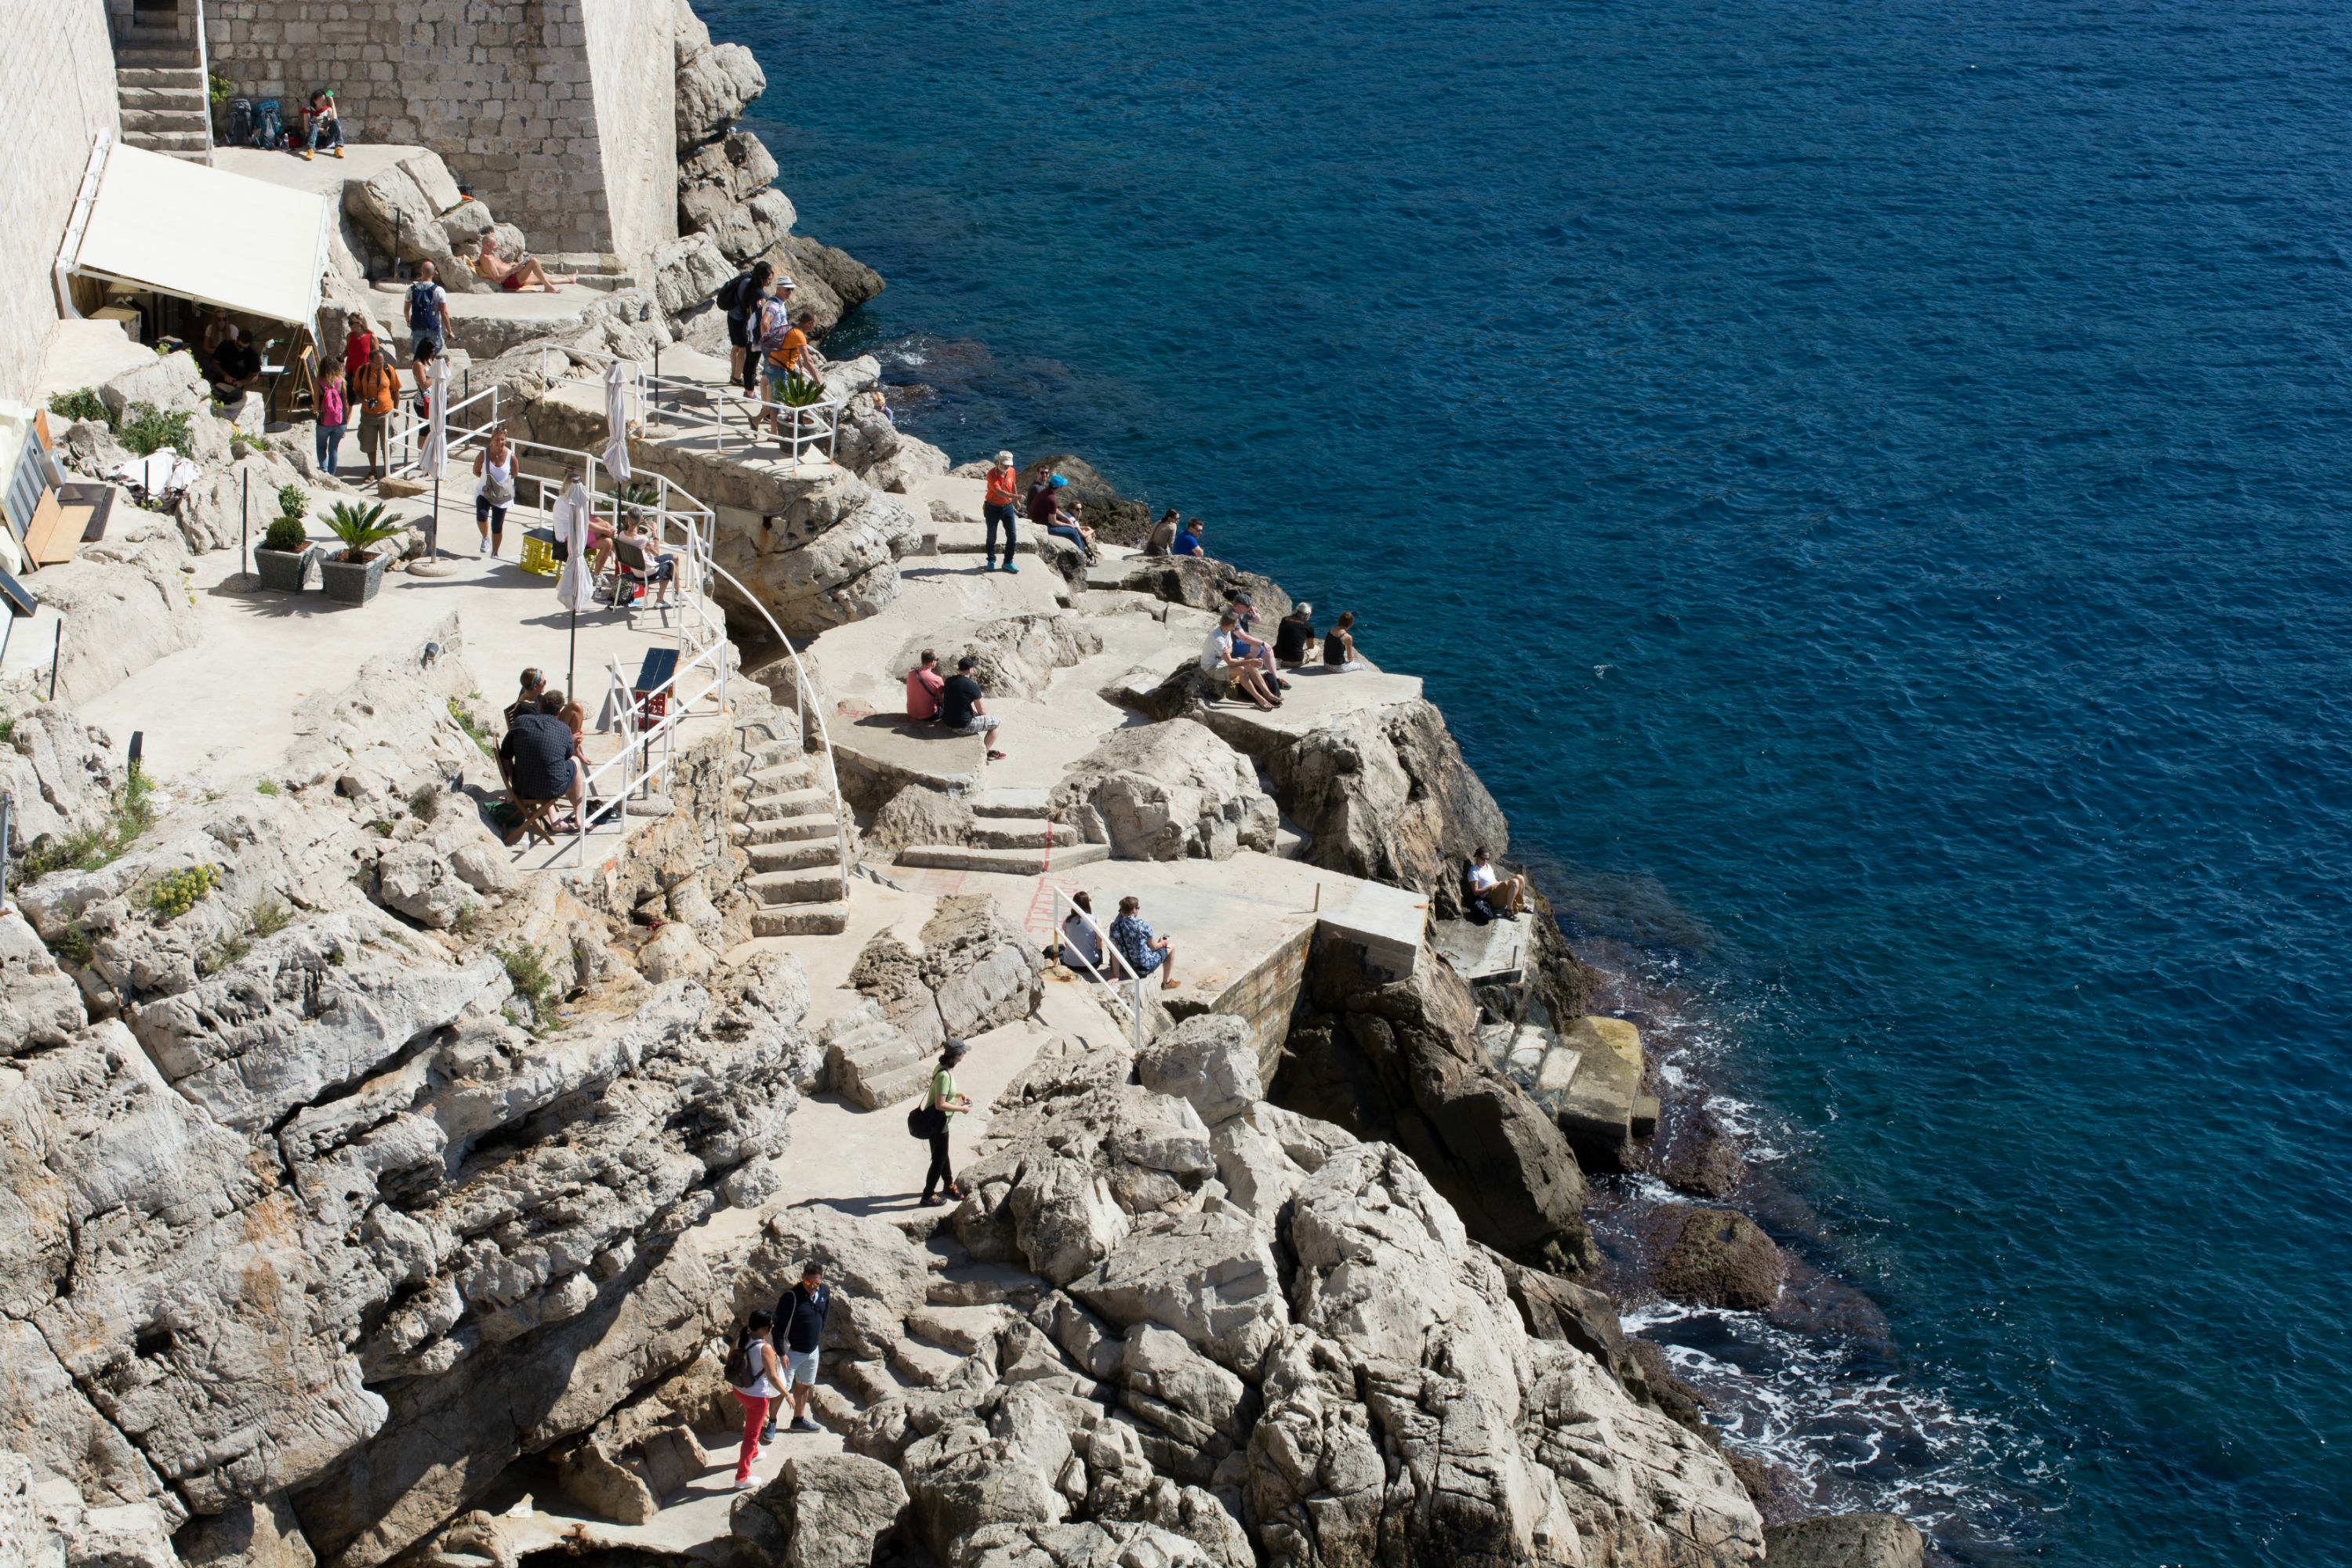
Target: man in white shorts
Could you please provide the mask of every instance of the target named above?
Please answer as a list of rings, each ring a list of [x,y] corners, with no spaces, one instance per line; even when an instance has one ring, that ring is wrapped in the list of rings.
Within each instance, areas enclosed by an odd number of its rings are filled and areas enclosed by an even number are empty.
[[[832,1302],[830,1289],[824,1284],[822,1265],[813,1259],[806,1263],[799,1284],[782,1293],[773,1314],[772,1339],[785,1363],[785,1374],[793,1417],[788,1430],[811,1434],[821,1429],[806,1414],[817,1375],[821,1341]],[[773,1415],[761,1441],[772,1441],[775,1429]]]

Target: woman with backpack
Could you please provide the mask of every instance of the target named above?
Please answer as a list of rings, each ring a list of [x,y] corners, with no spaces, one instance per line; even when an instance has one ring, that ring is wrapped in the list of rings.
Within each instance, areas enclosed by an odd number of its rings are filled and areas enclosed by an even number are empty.
[[[478,480],[475,502],[478,524],[481,535],[480,552],[496,556],[501,554],[503,526],[508,508],[515,499],[515,461],[502,422],[492,426],[485,449],[477,455],[473,468]]]
[[[343,366],[335,363],[327,369],[318,395],[315,452],[317,466],[331,478],[337,478],[339,451],[348,420],[349,405]]]
[[[950,1037],[945,1041],[939,1067],[922,1105],[913,1116],[920,1119],[921,1134],[929,1143],[930,1160],[921,1199],[922,1206],[935,1206],[950,1199],[961,1200],[965,1194],[952,1177],[949,1149],[949,1124],[953,1115],[971,1110],[971,1101],[958,1090],[952,1073],[953,1067],[969,1052],[969,1045],[961,1038]]]
[[[369,465],[371,480],[381,480],[388,470],[390,421],[396,406],[399,385],[390,346],[376,342],[368,359],[352,374],[350,383],[351,396],[358,405],[362,457]]]
[[[753,1466],[760,1451],[760,1439],[772,1403],[782,1395],[785,1388],[784,1373],[771,1338],[773,1319],[770,1310],[752,1310],[739,1332],[724,1366],[728,1381],[744,1413],[735,1483],[739,1490],[751,1485]]]

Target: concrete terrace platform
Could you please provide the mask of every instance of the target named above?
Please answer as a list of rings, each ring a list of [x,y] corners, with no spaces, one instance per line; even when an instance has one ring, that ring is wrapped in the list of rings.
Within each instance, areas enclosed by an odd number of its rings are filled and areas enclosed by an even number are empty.
[[[571,617],[555,598],[555,579],[524,573],[517,565],[522,514],[510,515],[504,558],[477,555],[468,486],[447,484],[439,521],[450,576],[431,578],[388,571],[377,598],[362,607],[331,604],[314,586],[298,595],[262,590],[243,570],[235,549],[194,556],[188,584],[201,618],[202,640],[137,672],[78,710],[121,742],[143,731],[145,766],[161,781],[188,780],[223,788],[268,776],[295,740],[295,711],[303,697],[341,689],[370,658],[406,654],[422,645],[452,613],[458,617],[463,659],[490,706],[504,706],[519,670],[536,664],[560,683],[566,678]],[[677,646],[675,606],[667,617],[641,608],[635,616],[597,606],[578,616],[577,686],[592,716],[587,752],[598,763],[618,750],[617,739],[594,731],[606,662],[616,656],[633,676],[648,648]],[[50,647],[46,638],[18,636],[6,650],[7,669],[46,667]],[[723,721],[707,702],[681,729],[682,743]],[[394,515],[417,518],[430,510],[427,498],[392,503]]]

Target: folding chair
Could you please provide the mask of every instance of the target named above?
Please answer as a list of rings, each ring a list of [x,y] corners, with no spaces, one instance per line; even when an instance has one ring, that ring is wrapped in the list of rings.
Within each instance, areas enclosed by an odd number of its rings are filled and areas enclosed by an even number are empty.
[[[635,602],[644,593],[653,567],[643,550],[625,537],[615,535],[611,542],[614,563],[613,603],[628,611],[633,627]]]
[[[568,802],[562,800],[530,801],[517,797],[516,802],[522,819],[503,836],[503,842],[510,847],[528,833],[533,840],[553,845],[558,841],[551,818],[553,809]]]

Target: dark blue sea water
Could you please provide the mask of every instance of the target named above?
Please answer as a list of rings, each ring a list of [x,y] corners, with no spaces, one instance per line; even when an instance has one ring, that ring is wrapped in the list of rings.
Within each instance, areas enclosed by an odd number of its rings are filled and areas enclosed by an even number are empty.
[[[1360,619],[1372,658],[1422,673],[1580,932],[1677,997],[1784,1176],[1819,1208],[1831,1262],[1885,1308],[1899,1352],[1893,1367],[1820,1366],[1750,1437],[1803,1467],[1827,1501],[1906,1506],[1972,1562],[2307,1565],[2352,1563],[2352,1225],[2347,875],[2352,872],[2352,10],[2316,0],[1591,3],[703,0],[716,33],[752,44],[772,82],[759,110],[806,230],[854,249],[892,280],[854,334],[945,395],[908,422],[955,455],[1077,449],[1128,489],[1210,518],[1212,547]],[[1878,1399],[1912,1414],[1908,1439],[1843,1436],[1830,1406]]]

